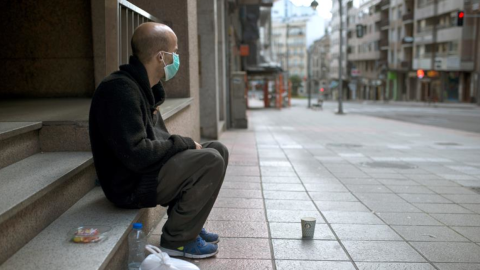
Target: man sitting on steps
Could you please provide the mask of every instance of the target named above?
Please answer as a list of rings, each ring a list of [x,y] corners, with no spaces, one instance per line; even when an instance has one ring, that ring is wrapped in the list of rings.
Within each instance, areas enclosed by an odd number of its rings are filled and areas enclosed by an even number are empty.
[[[228,163],[228,149],[219,142],[209,142],[200,144],[187,137],[169,134],[158,108],[165,101],[165,93],[160,79],[167,81],[174,77],[180,66],[180,60],[177,54],[177,38],[172,29],[165,25],[156,23],[144,23],[135,30],[131,42],[133,54],[130,58],[128,64],[120,66],[120,70],[113,73],[104,79],[96,90],[92,102],[89,121],[90,137],[94,161],[99,181],[107,198],[116,205],[123,208],[140,208],[153,207],[157,205],[168,206],[168,219],[163,228],[160,247],[171,256],[183,256],[191,258],[205,258],[213,256],[218,252],[218,235],[207,232],[202,228],[213,206],[222,185]]]

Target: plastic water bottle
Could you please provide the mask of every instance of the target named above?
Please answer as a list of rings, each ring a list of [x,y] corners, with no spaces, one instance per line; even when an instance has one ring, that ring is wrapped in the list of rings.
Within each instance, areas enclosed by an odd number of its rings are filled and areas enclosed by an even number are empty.
[[[134,223],[133,228],[128,237],[129,251],[128,266],[129,270],[139,270],[141,264],[145,258],[146,237],[142,229],[143,226],[142,223]]]

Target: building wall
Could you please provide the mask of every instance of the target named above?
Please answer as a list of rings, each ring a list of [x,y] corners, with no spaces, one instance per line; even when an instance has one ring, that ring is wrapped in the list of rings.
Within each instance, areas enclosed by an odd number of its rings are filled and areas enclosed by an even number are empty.
[[[296,20],[288,23],[288,29],[290,29],[290,33],[287,40],[287,23],[277,21],[273,23],[272,27],[275,51],[276,57],[276,61],[279,62],[284,70],[289,70],[289,76],[296,75],[303,77],[307,75],[307,63],[306,40],[306,20]],[[288,58],[288,68],[286,63],[287,51],[287,41],[289,51]]]
[[[91,97],[94,91],[94,74],[92,29],[90,1],[80,0],[63,1],[59,0],[39,0],[35,1],[2,1],[0,5],[0,26],[2,30],[0,37],[0,62],[3,67],[0,77],[2,84],[0,88],[0,98],[25,98],[78,97]]]
[[[131,0],[132,3],[143,9],[148,11],[173,29],[177,36],[178,40],[178,54],[180,55],[181,63],[180,69],[174,79],[164,84],[166,92],[167,98],[177,98],[192,97],[194,100],[191,106],[187,107],[184,111],[168,119],[166,123],[170,133],[175,134],[181,134],[189,136],[198,141],[200,140],[199,95],[199,71],[197,19],[197,10],[196,1],[182,0],[168,0],[160,1],[138,0]]]

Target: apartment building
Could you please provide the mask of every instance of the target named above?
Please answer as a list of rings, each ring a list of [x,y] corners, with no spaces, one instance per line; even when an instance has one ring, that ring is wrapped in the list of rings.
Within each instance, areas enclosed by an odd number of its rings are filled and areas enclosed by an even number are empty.
[[[331,99],[331,92],[329,88],[330,72],[330,64],[332,60],[330,57],[330,36],[327,32],[323,37],[315,41],[311,46],[309,50],[309,57],[310,67],[309,65],[310,75],[309,86],[313,94],[322,94],[324,99]]]
[[[344,30],[347,28],[347,17],[348,11],[352,6],[352,1],[343,0],[342,3],[343,14],[340,17],[340,6],[338,1],[332,1],[332,18],[330,24],[331,29],[330,40],[330,56],[332,60],[330,64],[330,71],[329,76],[331,80],[330,89],[333,89],[338,87],[340,77],[339,70],[340,65],[339,60],[339,55],[341,49],[344,57],[341,64],[343,68],[341,78],[343,81],[343,99],[349,99],[352,95],[351,91],[348,91],[348,86],[349,80],[347,68],[347,46],[348,42],[347,37],[347,31]],[[343,45],[344,46],[340,47],[340,22],[342,21],[344,29],[342,33],[343,37]],[[336,99],[338,93],[335,91],[333,91],[334,99]]]
[[[285,21],[273,21],[272,26],[274,53],[276,57],[276,62],[280,63],[283,69],[289,71],[289,76],[297,75],[303,78],[307,75],[307,65],[306,42],[306,25],[308,18],[296,17],[295,18],[291,18]]]
[[[348,41],[348,57],[351,83],[350,88],[354,94],[352,96],[353,100],[357,98],[363,99],[368,99],[379,100],[384,98],[386,61],[386,55],[380,51],[381,35],[382,9],[385,5],[385,1],[375,0],[362,1],[359,6],[352,6],[348,11],[348,31],[347,35]]]
[[[388,30],[388,45],[385,49],[388,54],[388,69],[385,96],[385,100],[396,100],[400,101],[415,100],[415,93],[417,81],[417,77],[416,72],[412,72],[413,56],[414,26],[414,0],[391,0],[388,6],[388,13],[389,23],[385,25],[384,29]]]
[[[473,13],[472,1],[454,0],[419,0],[415,2],[414,11],[413,69],[419,73],[414,96],[415,100],[426,101],[472,102],[475,98],[473,82],[475,78],[473,73],[475,66],[474,57],[477,43],[475,33],[475,19],[468,16],[464,17],[463,27],[458,25],[459,11],[463,11],[467,14]]]

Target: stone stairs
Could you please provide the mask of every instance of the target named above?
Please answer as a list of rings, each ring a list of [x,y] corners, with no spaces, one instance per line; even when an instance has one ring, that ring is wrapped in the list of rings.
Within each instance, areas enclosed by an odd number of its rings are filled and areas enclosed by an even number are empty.
[[[76,149],[69,146],[62,150],[61,147],[50,147],[52,141],[57,141],[57,145],[62,146],[62,140],[70,136],[58,133],[58,140],[49,134],[53,131],[69,130],[72,125],[78,127],[78,123],[72,124],[65,123],[60,127],[40,122],[0,122],[0,269],[126,269],[127,251],[128,253],[127,236],[134,222],[144,223],[146,233],[150,232],[160,220],[166,210],[160,207],[138,210],[128,210],[115,208],[105,197],[100,187],[96,186],[96,176],[92,154],[84,149]],[[77,244],[70,242],[69,231],[82,225],[101,226],[109,226],[111,229],[106,240],[96,244]],[[42,129],[50,130],[42,135]]]

